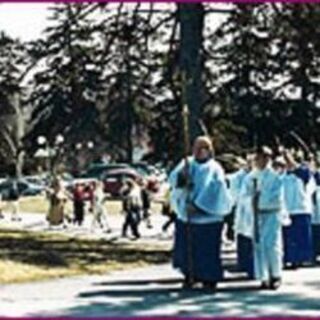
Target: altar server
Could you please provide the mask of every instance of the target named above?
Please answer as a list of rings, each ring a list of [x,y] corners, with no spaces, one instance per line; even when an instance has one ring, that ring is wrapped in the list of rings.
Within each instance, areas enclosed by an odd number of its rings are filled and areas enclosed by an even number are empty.
[[[260,147],[256,154],[255,163],[256,168],[248,175],[244,182],[244,186],[240,195],[244,201],[251,202],[251,219],[248,219],[248,235],[251,235],[253,239],[254,255],[254,270],[255,278],[261,280],[261,289],[276,289],[281,285],[282,265],[282,243],[281,222],[284,205],[282,180],[279,175],[275,172],[271,166],[272,151],[267,147]]]

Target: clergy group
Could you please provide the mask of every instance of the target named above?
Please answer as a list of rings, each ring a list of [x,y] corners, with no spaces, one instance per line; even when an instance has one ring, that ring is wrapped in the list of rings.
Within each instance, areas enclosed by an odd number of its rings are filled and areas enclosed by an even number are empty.
[[[226,174],[222,165],[215,159],[212,141],[207,136],[200,136],[195,139],[191,155],[183,158],[171,172],[169,177],[170,189],[170,206],[177,216],[175,228],[173,259],[173,266],[184,275],[183,288],[198,287],[215,291],[218,282],[223,281],[224,271],[222,260],[222,244],[225,236],[236,243],[237,269],[245,273],[248,278],[257,280],[259,284],[257,288],[264,290],[277,290],[281,285],[284,268],[294,269],[315,263],[320,245],[320,176],[315,158],[309,154],[281,148],[276,154],[267,146],[260,146],[245,158],[237,157],[237,170]]]

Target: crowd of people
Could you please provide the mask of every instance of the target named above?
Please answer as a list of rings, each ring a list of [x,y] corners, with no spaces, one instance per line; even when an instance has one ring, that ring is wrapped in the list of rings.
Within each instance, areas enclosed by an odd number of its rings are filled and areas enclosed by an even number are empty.
[[[47,218],[50,226],[59,226],[63,225],[66,229],[71,224],[82,226],[87,213],[92,213],[91,226],[91,230],[94,231],[98,228],[107,233],[111,233],[112,229],[108,221],[108,213],[105,205],[108,198],[104,191],[103,181],[94,181],[89,184],[80,183],[76,183],[72,191],[68,191],[64,186],[63,181],[57,178],[53,181],[52,187],[47,189],[48,198],[50,203]],[[128,231],[131,230],[131,239],[137,239],[141,237],[139,230],[139,225],[142,220],[146,221],[147,228],[152,228],[150,217],[150,211],[151,201],[149,192],[145,187],[143,181],[136,181],[132,179],[128,179],[123,181],[122,187],[120,191],[120,199],[122,202],[122,212],[124,215],[122,230],[122,237],[128,237]],[[66,205],[68,201],[72,201],[73,205],[73,217],[67,214]]]
[[[106,233],[111,233],[112,229],[109,222],[109,215],[106,203],[109,199],[107,195],[104,191],[104,185],[102,181],[76,182],[72,188],[66,188],[63,179],[56,175],[52,180],[50,187],[46,187],[46,198],[49,204],[46,219],[50,228],[59,227],[67,228],[72,225],[82,227],[89,214],[91,216],[90,229],[93,233],[98,229]],[[148,229],[154,228],[151,222],[151,197],[150,192],[143,181],[136,181],[132,179],[128,179],[123,181],[122,187],[120,191],[120,200],[122,204],[121,212],[124,216],[121,236],[125,237],[129,237],[129,231],[131,231],[130,239],[137,239],[141,237],[139,230],[140,222],[144,220]],[[20,212],[20,201],[21,195],[18,188],[17,179],[11,178],[8,187],[8,194],[5,198],[5,202],[0,199],[0,220],[5,218],[4,210],[13,222],[22,220]]]
[[[235,243],[238,270],[247,274],[248,278],[260,280],[262,289],[276,289],[280,287],[284,268],[295,269],[317,263],[317,257],[320,253],[320,171],[315,157],[309,153],[281,148],[275,152],[267,146],[262,146],[244,158],[235,157],[233,165],[237,169],[227,173],[215,158],[212,142],[208,137],[202,136],[196,139],[190,156],[183,159],[169,174],[169,188],[163,203],[162,214],[168,217],[161,229],[165,233],[170,227],[174,228],[173,266],[184,274],[184,287],[191,288],[198,286],[215,290],[218,282],[223,279],[224,273],[221,253],[224,242]],[[107,199],[102,182],[96,181],[89,184],[76,183],[70,191],[66,189],[62,180],[56,177],[46,192],[49,203],[49,208],[46,218],[50,226],[62,226],[67,228],[70,224],[82,226],[87,212],[92,214],[90,230],[94,231],[98,229],[109,234],[112,230],[105,204]],[[140,224],[144,220],[148,228],[152,228],[151,219],[151,196],[143,181],[127,179],[123,183],[120,193],[122,203],[123,221],[121,232],[122,237],[137,239],[141,237]],[[20,220],[19,209],[19,193],[13,179],[7,201],[12,213],[12,221]],[[73,205],[73,215],[67,214],[66,204],[71,201]],[[1,200],[0,202],[0,218],[3,217]]]
[[[181,161],[169,176],[171,191],[170,197],[172,210],[177,214],[175,232],[173,265],[184,274],[184,287],[190,288],[198,286],[215,290],[218,282],[223,279],[223,272],[221,253],[223,230],[227,229],[225,235],[236,244],[238,270],[248,273],[248,278],[261,280],[261,289],[279,289],[284,268],[294,269],[316,263],[320,247],[320,176],[315,157],[309,154],[278,148],[276,156],[268,146],[261,146],[252,154],[248,155],[246,159],[237,158],[238,169],[226,175],[220,164],[214,159],[213,146],[210,139],[204,136],[196,138],[193,149],[193,155]]]

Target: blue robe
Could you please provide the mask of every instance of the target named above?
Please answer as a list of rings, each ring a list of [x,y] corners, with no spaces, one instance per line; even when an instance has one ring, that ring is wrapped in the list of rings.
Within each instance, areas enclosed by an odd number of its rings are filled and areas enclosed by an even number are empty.
[[[169,181],[171,188],[171,204],[177,215],[175,234],[173,262],[173,266],[178,269],[186,276],[192,275],[196,280],[215,282],[221,280],[223,276],[220,254],[221,240],[221,235],[224,216],[230,212],[231,208],[231,201],[226,184],[224,172],[221,166],[213,159],[211,159],[204,163],[199,163],[192,157],[189,158],[189,173],[192,183],[192,189],[188,191],[177,186],[177,178],[179,173],[183,168],[184,160],[170,174]],[[187,215],[187,201],[193,204],[197,211]],[[189,262],[190,248],[192,259],[191,267]]]
[[[312,235],[314,250],[314,261],[318,260],[317,259],[317,256],[320,255],[320,172],[317,170],[314,174],[314,179],[316,184],[316,188],[315,192],[313,196],[313,206],[312,225]]]
[[[314,178],[310,169],[306,165],[302,165],[294,170],[287,172],[287,175],[284,179],[285,201],[286,207],[291,219],[291,225],[283,227],[284,257],[284,262],[287,263],[299,264],[313,261],[314,257],[312,230],[311,222],[313,209],[313,204],[312,197],[316,187]]]

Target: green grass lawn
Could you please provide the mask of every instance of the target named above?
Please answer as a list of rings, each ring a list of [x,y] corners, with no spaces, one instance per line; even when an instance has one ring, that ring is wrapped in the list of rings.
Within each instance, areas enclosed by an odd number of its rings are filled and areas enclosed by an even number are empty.
[[[20,204],[20,211],[22,212],[33,213],[47,213],[49,204],[47,199],[43,196],[38,196],[34,197],[27,197],[21,198],[19,202]],[[109,214],[119,214],[122,210],[122,206],[121,201],[117,200],[107,200],[105,206]],[[154,212],[160,212],[161,208],[159,203],[152,203],[152,208]],[[68,200],[67,206],[67,210],[70,214],[72,211],[72,202]]]
[[[93,240],[70,237],[65,235],[40,232],[32,232],[12,230],[0,230],[0,284],[34,281],[55,278],[78,275],[101,274],[116,270],[122,270],[130,268],[152,264],[164,263],[170,260],[170,250],[162,244],[150,245],[135,243],[126,245],[112,242],[105,240]]]
[[[47,213],[49,205],[48,199],[46,197],[42,196],[38,196],[34,197],[26,197],[22,198],[19,200],[20,208],[21,212],[38,213]],[[106,203],[106,208],[110,214],[115,214],[120,213],[122,208],[121,203],[120,201],[116,200],[108,200]],[[72,212],[72,202],[68,200],[67,205],[67,211]]]
[[[170,256],[169,249],[164,247],[163,244],[148,246],[150,245],[135,243],[125,245],[104,240],[97,240],[77,238],[65,235],[41,232],[33,232],[3,229],[0,229],[0,284],[18,282],[22,282],[77,275],[106,273],[106,272],[168,261]],[[48,209],[48,200],[43,196],[36,197],[27,197],[20,199],[20,212],[46,214]],[[107,200],[106,205],[109,214],[119,214],[121,211],[121,202],[117,200]],[[72,213],[72,203],[68,202],[67,212]],[[154,204],[152,209],[159,210],[158,204]]]

